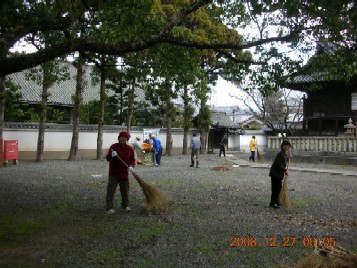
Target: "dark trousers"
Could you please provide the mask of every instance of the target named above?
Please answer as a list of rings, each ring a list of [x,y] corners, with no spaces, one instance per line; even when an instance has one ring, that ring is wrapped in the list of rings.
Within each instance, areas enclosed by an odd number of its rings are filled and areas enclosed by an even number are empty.
[[[129,181],[127,180],[121,180],[114,177],[108,177],[108,181],[106,199],[106,210],[112,209],[114,206],[114,195],[118,184],[119,184],[121,196],[122,198],[121,206],[122,208],[126,208],[128,206],[129,202],[129,194],[128,196],[129,190]]]
[[[222,151],[225,158],[226,155],[225,154],[225,146],[220,146],[219,156],[220,158]]]
[[[255,162],[255,151],[251,151],[251,156],[250,154],[249,160],[253,160],[251,161]]]
[[[162,149],[161,147],[155,156],[156,158],[156,162],[159,166],[161,164],[162,150]]]
[[[157,153],[158,152],[154,151],[152,153],[152,161],[154,165],[157,164],[157,156],[156,158]]]
[[[193,165],[194,161],[194,159],[195,157],[197,162],[199,159],[199,149],[192,149],[191,152],[191,162]]]
[[[270,205],[271,206],[275,204],[280,205],[279,200],[278,201],[279,196],[282,186],[282,179],[278,177],[272,176],[271,177],[271,192],[272,190]]]

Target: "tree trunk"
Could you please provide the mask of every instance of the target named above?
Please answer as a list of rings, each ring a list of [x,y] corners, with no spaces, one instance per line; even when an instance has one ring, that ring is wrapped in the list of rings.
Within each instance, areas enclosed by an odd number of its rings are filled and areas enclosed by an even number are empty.
[[[136,81],[135,76],[132,80],[132,84],[130,90],[129,88],[128,97],[128,104],[127,121],[127,130],[129,134],[131,130],[131,125],[133,114],[134,99],[135,97],[134,93],[135,91],[135,83]]]
[[[172,148],[173,144],[172,133],[172,119],[173,109],[173,105],[171,101],[171,97],[168,96],[166,100],[166,121],[167,119],[166,126],[166,150],[165,155],[170,156],[172,156]]]
[[[6,81],[6,76],[2,76],[1,78],[0,76],[0,144],[1,142],[0,147],[1,148],[3,148],[3,128],[4,124],[5,108],[5,102],[6,86],[5,79]],[[3,161],[3,155],[2,149],[0,149],[0,166],[2,165]]]
[[[75,160],[78,150],[79,133],[80,113],[80,106],[82,99],[83,84],[84,66],[84,60],[81,55],[79,55],[78,60],[77,70],[76,85],[76,91],[74,99],[74,109],[73,128],[71,145],[70,152],[68,160]]]
[[[183,155],[187,155],[188,153],[188,135],[189,129],[185,128],[184,127],[183,143],[183,148],[182,153]]]
[[[206,154],[207,152],[207,141],[208,133],[207,131],[204,131],[200,132],[201,141],[202,145],[202,149],[201,152],[202,154]]]
[[[48,93],[50,76],[49,69],[46,63],[42,65],[43,72],[42,85],[42,97],[40,111],[40,115],[39,130],[38,135],[37,150],[37,154],[36,161],[39,162],[43,162],[44,146],[45,130],[47,115],[47,102],[49,94]]]
[[[104,122],[105,102],[106,93],[105,90],[105,83],[106,77],[104,68],[101,69],[101,73],[100,90],[99,113],[98,120],[98,126],[97,145],[97,160],[101,160],[103,156],[103,128]]]
[[[172,122],[171,118],[168,117],[167,120],[167,130],[166,136],[167,140],[166,141],[166,151],[165,155],[170,156],[172,156],[172,148],[173,144],[172,133]]]
[[[184,106],[184,119],[183,126],[184,130],[183,143],[183,147],[182,154],[185,155],[188,153],[188,134],[190,126],[190,119],[191,119],[189,103],[188,88],[187,83],[186,82],[184,85],[184,92],[183,96]]]
[[[206,94],[201,95],[203,96],[200,100],[199,124],[199,128],[201,137],[202,147],[202,153],[205,154],[207,153],[207,140],[211,122],[210,113],[209,108],[206,103],[207,99],[206,98]]]

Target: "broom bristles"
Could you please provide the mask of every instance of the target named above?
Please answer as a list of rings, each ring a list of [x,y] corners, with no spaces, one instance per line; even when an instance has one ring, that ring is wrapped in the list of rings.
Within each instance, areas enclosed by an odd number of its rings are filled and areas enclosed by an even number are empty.
[[[143,181],[137,173],[133,172],[132,173],[132,174],[139,184],[142,189],[144,194],[146,198],[146,201],[145,208],[150,215],[153,210],[157,213],[160,213],[161,211],[165,210],[166,206],[166,202],[169,200],[168,195],[162,192],[148,184]],[[117,158],[127,167],[128,167],[128,163],[127,165],[117,154]]]
[[[138,182],[142,189],[146,199],[146,210],[149,212],[153,210],[156,210],[156,212],[159,212],[165,209],[165,205],[169,198],[167,194],[161,191],[146,183],[141,179],[139,175],[134,172],[132,172],[132,173],[134,177]]]
[[[283,183],[282,188],[279,195],[279,202],[282,207],[287,209],[291,206],[288,194],[288,176],[285,176]]]
[[[258,161],[263,161],[264,159],[264,158],[260,153],[258,149],[257,151],[257,157]]]

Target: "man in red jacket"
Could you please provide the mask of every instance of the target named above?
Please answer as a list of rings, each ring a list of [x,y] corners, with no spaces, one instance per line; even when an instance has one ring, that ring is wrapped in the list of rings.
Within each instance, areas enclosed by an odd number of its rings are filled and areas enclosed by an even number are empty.
[[[121,207],[125,210],[129,212],[130,208],[128,207],[129,201],[129,183],[128,179],[129,175],[129,171],[132,172],[134,168],[135,164],[135,160],[134,151],[130,145],[126,144],[130,137],[130,136],[126,130],[119,132],[118,141],[120,142],[111,145],[107,154],[106,158],[109,163],[109,172],[107,189],[106,200],[106,210],[107,214],[115,214],[113,198],[116,190],[118,183],[120,187],[121,198],[122,197]],[[120,157],[126,164],[126,165],[118,158]]]

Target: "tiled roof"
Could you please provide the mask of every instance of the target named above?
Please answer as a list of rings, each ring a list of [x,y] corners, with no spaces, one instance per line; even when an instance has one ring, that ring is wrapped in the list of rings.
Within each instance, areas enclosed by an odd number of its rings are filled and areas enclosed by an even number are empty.
[[[288,80],[288,83],[291,84],[295,84],[310,83],[328,81],[335,81],[336,79],[336,77],[330,76],[329,77],[327,72],[317,72],[307,75],[300,75],[295,77],[291,80]]]
[[[241,121],[242,125],[248,125],[254,123],[252,124],[263,125],[265,124],[260,120],[256,118],[253,116],[248,119],[242,122]]]
[[[70,79],[53,84],[49,89],[50,95],[48,98],[48,104],[55,104],[67,106],[73,106],[74,103],[72,98],[75,94],[76,84],[76,77],[77,69],[70,63],[62,62],[61,64],[68,67]],[[20,101],[37,103],[41,101],[42,86],[35,82],[27,78],[30,70],[26,70],[21,72],[12,74],[8,76],[14,83],[20,86],[19,92],[22,94]],[[93,66],[85,66],[84,80],[83,103],[87,103],[92,100],[99,100],[100,85],[99,83],[95,84],[92,81],[92,72]],[[144,92],[140,89],[136,89],[137,101],[144,100]],[[113,96],[116,94],[113,90],[107,89],[107,96]]]
[[[241,124],[234,122],[230,119],[229,115],[228,115],[224,112],[214,112],[214,110],[211,114],[212,123],[212,127],[215,128],[222,128],[239,129],[241,128]]]

